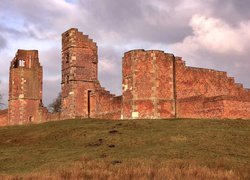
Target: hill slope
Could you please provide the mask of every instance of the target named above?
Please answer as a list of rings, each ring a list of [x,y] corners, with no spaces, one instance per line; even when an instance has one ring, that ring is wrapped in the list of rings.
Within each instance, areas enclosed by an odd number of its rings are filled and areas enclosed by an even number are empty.
[[[119,121],[97,120],[69,120],[57,122],[52,122],[36,125],[6,127],[0,128],[0,174],[4,174],[26,176],[25,174],[34,174],[44,172],[50,172],[75,167],[75,164],[79,164],[86,170],[88,163],[93,164],[87,168],[94,170],[92,165],[101,171],[103,165],[111,174],[114,168],[134,167],[133,171],[142,166],[151,170],[147,171],[151,177],[154,168],[159,175],[159,169],[164,167],[184,170],[182,169],[193,167],[198,168],[195,176],[205,168],[215,174],[221,171],[223,175],[220,177],[241,177],[245,178],[249,177],[250,163],[250,121],[238,120],[185,120],[177,119],[175,120],[141,120]],[[176,170],[170,170],[169,172],[173,172]]]

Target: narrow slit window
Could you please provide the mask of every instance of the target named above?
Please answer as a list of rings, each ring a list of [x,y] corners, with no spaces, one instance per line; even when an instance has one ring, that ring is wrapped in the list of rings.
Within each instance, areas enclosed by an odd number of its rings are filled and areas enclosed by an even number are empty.
[[[67,75],[66,79],[67,85],[69,82],[69,75]]]
[[[69,63],[70,59],[70,58],[69,54],[66,54],[66,63]]]

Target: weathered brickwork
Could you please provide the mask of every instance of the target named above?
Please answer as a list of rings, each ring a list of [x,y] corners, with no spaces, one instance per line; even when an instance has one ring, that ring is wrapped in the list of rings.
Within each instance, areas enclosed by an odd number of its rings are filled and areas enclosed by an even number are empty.
[[[89,116],[95,118],[114,119],[120,119],[121,114],[121,110],[122,96],[116,96],[112,94],[105,90],[96,90],[96,91],[92,93],[90,98],[91,100],[90,104],[91,110],[91,116]]]
[[[192,118],[243,119],[250,119],[250,90],[243,88],[242,84],[235,83],[234,78],[228,77],[226,72],[217,71],[208,69],[190,67],[186,66],[182,58],[157,50],[150,50],[146,51],[142,49],[129,51],[125,53],[122,61],[122,96],[116,96],[112,94],[100,85],[98,78],[98,48],[95,42],[76,28],[72,28],[62,34],[62,79],[61,83],[62,97],[62,113],[51,113],[43,106],[42,99],[42,67],[39,62],[37,50],[18,50],[10,65],[9,96],[9,109],[0,111],[0,126],[21,124],[36,123],[74,118],[128,119],[152,119],[175,118]]]
[[[175,113],[173,85],[173,55],[167,54],[161,51],[151,50],[152,51],[138,50],[133,50],[125,53],[123,60],[123,91],[122,114],[122,118],[127,119],[135,119],[139,118],[143,119],[162,118],[171,118],[175,117]]]
[[[36,123],[43,122],[43,116],[42,118],[43,113],[42,98],[42,67],[39,62],[38,55],[38,50],[18,50],[15,57],[12,61],[10,66],[9,95],[8,123],[8,124],[12,125],[21,124],[26,124],[32,122]]]
[[[234,119],[239,118],[246,119],[250,119],[250,92],[248,89],[244,89],[242,84],[235,83],[233,78],[227,76],[226,72],[217,71],[208,69],[189,67],[185,66],[185,62],[180,58],[173,55],[158,51],[153,50],[149,51],[141,50],[135,50],[125,53],[123,60],[123,92],[122,111],[121,118],[127,119],[178,118],[229,118]]]
[[[0,110],[0,126],[4,126],[8,125],[8,109],[4,109],[6,110]]]
[[[227,96],[233,96],[244,97],[249,99],[249,92],[245,89],[244,89],[242,84],[238,84],[234,82],[234,78],[228,77],[226,72],[217,71],[209,69],[198,68],[190,67],[185,66],[185,62],[180,59],[181,58],[176,58],[176,72],[177,94],[178,98],[183,98],[202,95],[206,97],[211,97],[224,95]]]
[[[101,86],[99,82],[97,77],[98,67],[97,46],[95,42],[87,36],[77,30],[77,29],[73,28],[62,34],[62,117],[63,119],[80,117],[85,118],[91,117],[94,118],[100,117],[101,118],[114,118],[120,116],[120,107],[122,105],[116,102],[122,102],[116,99],[120,99],[111,94],[103,88]],[[119,109],[113,109],[112,110],[113,106],[119,107]]]
[[[82,117],[86,118],[90,116],[89,109],[88,105],[90,100],[89,97],[90,92],[93,91],[98,84],[97,75],[97,47],[93,40],[89,39],[88,36],[84,35],[76,29],[71,29],[62,34],[62,111],[62,116],[65,118],[71,118]]]
[[[229,118],[234,119],[239,118],[246,119],[250,119],[250,92],[248,89],[244,89],[242,84],[235,83],[233,77],[228,77],[226,72],[217,71],[209,69],[198,68],[190,67],[185,66],[185,62],[180,58],[175,58],[176,63],[176,88],[177,110],[177,117],[194,118]],[[232,106],[228,105],[231,104]]]

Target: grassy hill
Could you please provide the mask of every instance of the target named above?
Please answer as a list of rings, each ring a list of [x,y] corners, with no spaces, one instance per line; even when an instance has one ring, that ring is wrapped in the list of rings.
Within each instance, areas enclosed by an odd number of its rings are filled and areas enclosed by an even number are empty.
[[[192,178],[207,178],[246,179],[250,178],[250,121],[242,120],[195,120],[191,119],[159,120],[136,120],[125,121],[89,120],[69,120],[57,122],[52,122],[36,125],[4,127],[0,128],[0,178],[16,178],[20,177],[31,178],[60,178],[64,179],[91,178],[117,179],[146,178],[150,179],[171,178],[175,179]]]

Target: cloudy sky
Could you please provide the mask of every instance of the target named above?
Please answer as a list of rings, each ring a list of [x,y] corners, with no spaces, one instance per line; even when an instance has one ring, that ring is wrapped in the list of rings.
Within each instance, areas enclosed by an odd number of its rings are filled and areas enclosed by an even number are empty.
[[[169,53],[173,53],[177,56],[182,56],[189,66],[195,66],[227,71],[229,76],[235,77],[237,82],[244,84],[244,87],[250,88],[250,13],[249,9],[250,5],[250,0],[135,0],[21,0],[0,0],[0,78],[1,82],[0,89],[4,97],[5,104],[7,103],[8,95],[8,82],[9,64],[18,49],[35,49],[39,50],[40,61],[43,66],[44,72],[44,101],[45,105],[49,104],[57,95],[60,90],[61,66],[61,33],[72,27],[76,27],[85,34],[87,34],[98,43],[99,51],[99,78],[103,86],[112,92],[117,94],[121,94],[121,60],[124,53],[129,50],[137,48],[144,49],[159,49]]]

